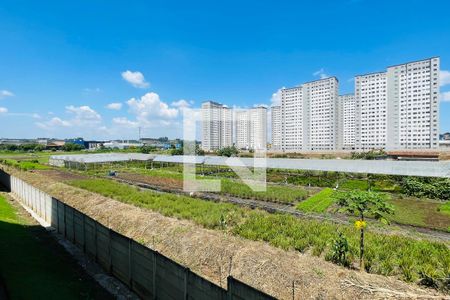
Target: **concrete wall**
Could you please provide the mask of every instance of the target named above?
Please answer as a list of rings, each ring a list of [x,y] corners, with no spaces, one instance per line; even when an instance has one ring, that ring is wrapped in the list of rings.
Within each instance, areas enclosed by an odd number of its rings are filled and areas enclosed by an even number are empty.
[[[79,211],[41,191],[17,177],[11,176],[0,169],[0,183],[9,189],[23,205],[31,209],[55,229],[59,233],[82,249],[88,255],[94,258],[104,269],[127,285],[143,299],[256,299],[275,299],[231,277],[228,278],[228,289],[226,290],[203,278],[194,273],[187,268],[175,262],[161,254],[140,244],[135,241],[108,228]]]

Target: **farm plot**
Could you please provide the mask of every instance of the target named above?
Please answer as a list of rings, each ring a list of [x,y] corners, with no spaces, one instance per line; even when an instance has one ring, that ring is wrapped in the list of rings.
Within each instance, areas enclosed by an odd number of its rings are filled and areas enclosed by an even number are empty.
[[[202,178],[217,179],[221,181],[221,190],[220,194],[227,195],[249,199],[253,199],[281,203],[293,203],[307,198],[309,194],[307,190],[301,187],[280,186],[271,184],[267,184],[267,190],[262,192],[255,192],[245,184],[234,179],[209,177],[206,176]],[[119,171],[118,178],[154,185],[159,187],[177,190],[181,190],[183,186],[183,179],[182,174],[163,170],[141,170],[141,174],[132,173]]]
[[[72,185],[113,198],[119,201],[132,204],[158,212],[164,215],[184,219],[188,219],[207,228],[224,230],[251,240],[261,240],[284,249],[295,249],[302,252],[307,252],[326,259],[330,256],[331,242],[339,230],[348,238],[350,246],[349,255],[353,258],[357,257],[358,250],[358,232],[351,226],[346,226],[310,220],[298,219],[292,216],[281,214],[271,214],[257,210],[252,210],[225,203],[215,203],[189,197],[155,193],[148,191],[141,191],[133,187],[108,180],[98,179],[76,180],[71,182]],[[413,240],[407,237],[393,236],[367,232],[367,242],[366,271],[378,274],[396,276],[406,281],[417,281],[425,276],[437,279],[446,276],[450,269],[450,250],[446,244],[426,241]]]

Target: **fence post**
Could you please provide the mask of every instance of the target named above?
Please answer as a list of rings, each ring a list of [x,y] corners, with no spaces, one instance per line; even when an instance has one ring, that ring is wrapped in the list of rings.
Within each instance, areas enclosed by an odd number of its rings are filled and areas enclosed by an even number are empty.
[[[292,299],[294,300],[295,298],[295,280],[293,280],[292,283]]]
[[[132,239],[129,238],[128,240],[129,242],[129,285],[132,289],[132,278],[133,280],[132,271],[132,267],[133,263],[132,256],[133,249],[132,248],[132,243],[133,243]]]
[[[232,279],[233,279],[231,275],[230,274],[227,278],[227,298],[228,300],[232,300],[233,296],[232,298],[233,292],[232,293],[233,289]]]
[[[56,216],[57,222],[56,229],[57,233],[60,233],[59,222],[59,202],[56,198],[55,200],[56,204]]]
[[[157,299],[157,295],[156,278],[156,271],[157,265],[156,261],[157,257],[157,252],[153,250],[152,252],[153,254],[153,276],[152,280],[153,292],[153,299]]]
[[[83,237],[83,253],[86,253],[86,239],[85,222],[86,222],[85,219],[86,216],[83,212],[82,217],[83,215],[82,219],[82,223]]]
[[[74,212],[75,210],[72,206],[72,227],[73,239],[73,243],[76,244],[75,229],[75,214]]]
[[[185,268],[184,277],[184,300],[187,300],[188,298],[188,278],[190,269],[189,268]]]
[[[67,238],[67,226],[66,211],[66,206],[63,202],[63,212],[64,228],[64,238]]]
[[[111,228],[108,228],[108,246],[109,258],[108,269],[109,273],[112,273],[112,241]]]
[[[97,223],[98,222],[94,221],[94,237],[95,253],[95,261],[98,262],[98,256],[97,241],[98,237],[97,239]]]

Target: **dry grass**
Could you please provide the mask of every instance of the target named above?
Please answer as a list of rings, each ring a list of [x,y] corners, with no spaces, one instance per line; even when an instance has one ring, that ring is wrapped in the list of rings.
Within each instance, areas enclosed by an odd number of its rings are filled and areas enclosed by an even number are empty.
[[[293,251],[285,251],[271,246],[266,243],[250,241],[219,231],[204,229],[188,221],[165,217],[147,210],[106,198],[96,194],[68,186],[53,178],[40,176],[36,173],[21,173],[14,171],[18,176],[119,232],[136,240],[187,266],[202,276],[224,287],[231,261],[231,275],[280,299],[292,299],[292,282],[296,280],[296,299],[314,298],[357,299],[389,298],[389,290],[395,291],[396,299],[401,294],[408,298],[415,295],[430,296],[437,292],[422,289],[415,285],[402,282],[393,278],[357,272],[334,265],[319,258]],[[386,289],[379,292],[370,292],[358,286],[347,285],[348,281],[355,282],[363,282],[368,285]]]

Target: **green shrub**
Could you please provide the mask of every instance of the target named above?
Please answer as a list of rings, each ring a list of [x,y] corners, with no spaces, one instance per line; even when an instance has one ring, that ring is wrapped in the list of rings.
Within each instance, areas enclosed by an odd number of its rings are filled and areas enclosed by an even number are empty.
[[[432,178],[410,177],[405,177],[401,182],[401,186],[404,192],[409,195],[417,197],[425,197],[443,200],[450,200],[450,179],[446,178]]]
[[[350,266],[349,253],[349,244],[346,237],[344,236],[342,232],[338,232],[338,236],[333,240],[331,244],[331,248],[328,257],[328,259],[336,264],[341,265],[346,267]]]

